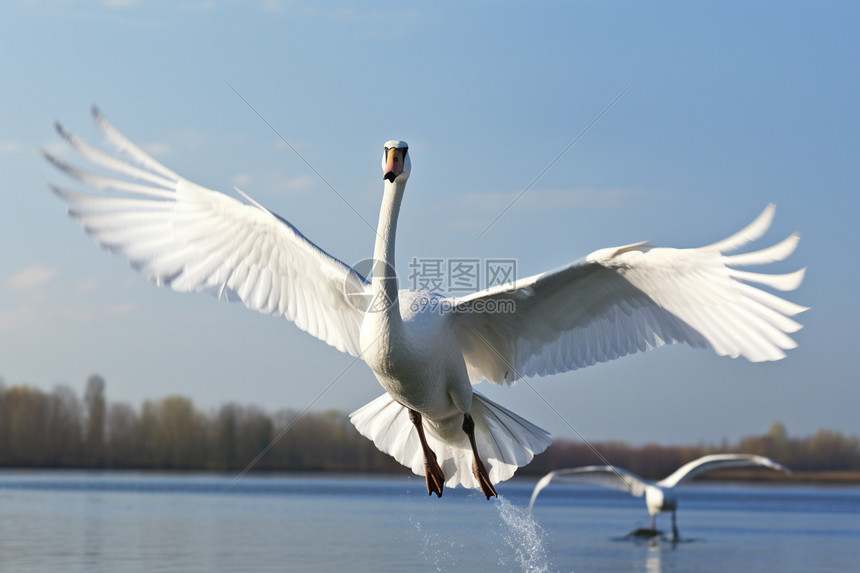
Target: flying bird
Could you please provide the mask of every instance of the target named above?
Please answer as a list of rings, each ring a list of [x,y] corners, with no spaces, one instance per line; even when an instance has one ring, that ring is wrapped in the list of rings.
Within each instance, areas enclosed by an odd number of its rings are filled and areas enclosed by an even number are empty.
[[[761,236],[769,226],[775,209],[771,205],[746,229],[711,246],[693,249],[654,248],[646,242],[600,250],[557,269],[457,298],[420,290],[398,290],[394,267],[397,218],[411,169],[411,155],[405,141],[387,141],[382,156],[383,194],[373,253],[372,272],[366,277],[318,247],[287,221],[237,189],[243,200],[197,185],[165,167],[137,147],[94,109],[95,123],[114,150],[106,153],[57,124],[59,134],[98,170],[83,169],[44,151],[53,165],[91,188],[85,193],[51,185],[89,236],[158,284],[180,292],[207,291],[222,299],[242,302],[247,308],[282,317],[341,351],[364,360],[386,392],[351,415],[352,423],[381,450],[426,479],[428,493],[441,496],[445,485],[480,489],[488,498],[497,495],[494,484],[507,479],[551,443],[548,432],[472,390],[482,380],[508,385],[523,377],[564,372],[678,342],[753,361],[781,359],[796,343],[788,336],[801,326],[789,317],[806,309],[750,284],[792,291],[802,282],[803,270],[786,275],[755,274],[735,268],[784,260],[800,240],[797,233],[764,250],[731,256],[726,254]]]
[[[667,477],[655,483],[644,479],[625,469],[610,465],[600,466],[589,466],[555,470],[542,477],[535,486],[529,504],[529,511],[533,509],[538,494],[554,480],[594,485],[616,489],[628,492],[635,497],[644,497],[650,517],[650,533],[656,533],[655,524],[657,514],[671,511],[673,536],[677,541],[678,533],[676,519],[677,499],[673,488],[701,473],[720,469],[761,466],[791,474],[789,469],[764,456],[745,454],[716,454],[701,457],[684,465]]]

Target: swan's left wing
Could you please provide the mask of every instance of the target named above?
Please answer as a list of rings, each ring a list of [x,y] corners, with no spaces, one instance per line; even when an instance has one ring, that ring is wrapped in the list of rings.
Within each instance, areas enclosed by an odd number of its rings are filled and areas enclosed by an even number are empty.
[[[78,193],[51,186],[68,204],[68,211],[97,243],[128,260],[137,269],[157,283],[181,292],[208,291],[223,299],[241,301],[247,308],[293,320],[297,326],[340,350],[356,356],[360,354],[359,334],[363,313],[365,279],[304,237],[293,225],[249,199],[252,205],[200,186],[168,170],[128,140],[94,108],[95,121],[107,140],[117,147],[117,155],[106,153],[93,147],[58,124],[58,132],[84,157],[103,173],[79,169],[46,152],[46,158],[63,171],[102,193]]]
[[[653,248],[644,243],[596,251],[584,259],[546,273],[487,289],[466,297],[446,299],[445,307],[453,310],[448,316],[458,331],[471,380],[477,382],[484,378],[497,383],[512,382],[521,377],[552,374],[568,371],[680,341],[695,347],[711,348],[720,355],[743,356],[752,361],[777,360],[785,356],[784,350],[797,346],[789,335],[802,327],[789,317],[806,309],[749,284],[754,282],[784,291],[796,289],[803,277],[803,270],[781,276],[740,271],[735,267],[765,264],[784,259],[794,251],[800,236],[794,234],[777,244],[759,251],[733,255],[726,254],[761,236],[769,226],[775,209],[771,204],[754,222],[732,237],[707,247],[688,249]]]
[[[636,497],[642,497],[645,493],[647,486],[651,484],[633,473],[615,466],[607,465],[603,466],[588,466],[556,470],[550,472],[541,478],[535,485],[529,504],[529,510],[531,511],[539,493],[554,480],[609,488],[627,492]]]
[[[744,467],[764,467],[786,473],[791,473],[789,469],[764,456],[745,454],[718,454],[705,456],[684,465],[663,480],[657,482],[657,486],[669,488],[688,480],[701,473],[714,470]]]

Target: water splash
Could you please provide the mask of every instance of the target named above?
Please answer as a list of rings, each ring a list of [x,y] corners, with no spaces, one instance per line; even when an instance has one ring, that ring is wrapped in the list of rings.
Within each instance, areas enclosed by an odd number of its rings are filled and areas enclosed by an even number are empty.
[[[532,573],[547,573],[551,570],[548,553],[544,545],[545,533],[528,510],[513,505],[504,497],[499,497],[495,505],[504,526],[505,533],[503,537],[505,543],[514,553],[516,560],[523,572]],[[501,565],[504,565],[504,558],[500,557]]]
[[[545,543],[546,534],[528,510],[511,504],[508,499],[501,496],[488,505],[481,494],[474,494],[473,505],[439,506],[432,509],[422,508],[419,519],[414,513],[407,518],[415,535],[416,555],[433,570],[441,572],[464,569],[532,573],[550,573],[553,569]],[[497,561],[493,566],[493,553]]]
[[[420,554],[424,561],[432,564],[436,571],[441,572],[450,570],[454,568],[458,565],[457,555],[463,550],[463,544],[454,541],[450,539],[445,539],[437,533],[422,530],[422,523],[411,517],[410,521],[418,534],[421,541],[421,547]]]

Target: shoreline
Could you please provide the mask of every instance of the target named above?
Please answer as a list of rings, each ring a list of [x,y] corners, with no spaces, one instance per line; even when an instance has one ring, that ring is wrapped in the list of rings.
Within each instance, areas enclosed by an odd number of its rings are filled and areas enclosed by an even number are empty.
[[[697,478],[688,483],[719,483],[732,482],[761,483],[787,485],[860,485],[860,470],[850,470],[796,471],[789,475],[773,472],[740,469],[738,470],[718,470]],[[127,474],[192,475],[220,475],[233,476],[242,470],[216,469],[137,468],[48,467],[0,467],[0,475],[31,472],[38,473],[48,473]],[[283,476],[304,477],[319,476],[332,477],[341,476],[395,478],[412,476],[411,472],[375,472],[340,470],[324,470],[311,468],[300,470],[267,470],[251,471],[246,475],[259,477],[272,476]],[[542,477],[542,473],[520,472],[511,479],[515,481],[533,481]]]

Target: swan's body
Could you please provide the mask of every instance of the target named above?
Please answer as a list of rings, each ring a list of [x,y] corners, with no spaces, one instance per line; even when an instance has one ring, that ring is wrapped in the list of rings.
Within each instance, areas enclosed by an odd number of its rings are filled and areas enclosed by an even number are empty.
[[[560,478],[567,482],[579,483],[602,486],[628,492],[635,497],[644,497],[650,517],[650,529],[654,532],[656,514],[672,511],[673,538],[678,539],[676,520],[677,498],[674,491],[675,487],[699,474],[719,469],[760,466],[783,472],[791,473],[787,468],[764,456],[745,454],[717,454],[704,456],[687,463],[667,477],[657,482],[648,481],[625,469],[614,466],[589,466],[556,470],[548,473],[538,481],[533,491],[529,505],[531,511],[539,493],[553,481]]]
[[[801,327],[788,317],[805,309],[747,284],[752,281],[788,291],[799,286],[803,271],[781,276],[744,273],[731,267],[786,259],[797,243],[797,235],[762,251],[729,257],[723,254],[761,236],[771,223],[772,206],[743,231],[710,247],[682,250],[653,248],[643,243],[599,251],[559,269],[454,299],[424,291],[397,291],[393,269],[397,217],[412,163],[405,142],[386,142],[383,160],[384,192],[374,251],[374,271],[368,280],[306,239],[293,225],[246,197],[251,205],[194,184],[156,162],[118,132],[96,111],[97,126],[130,162],[98,150],[58,125],[59,132],[88,160],[112,173],[109,177],[73,167],[46,153],[55,166],[106,194],[84,194],[53,188],[69,205],[69,212],[97,242],[128,260],[151,279],[179,291],[207,291],[265,313],[282,316],[341,351],[363,358],[387,393],[352,414],[351,419],[360,432],[413,471],[427,476],[428,490],[441,495],[442,485],[480,487],[488,497],[495,494],[492,484],[507,479],[551,443],[548,433],[473,391],[472,385],[485,379],[495,383],[511,383],[521,377],[563,372],[675,342],[710,348],[722,355],[745,357],[753,361],[780,359],[796,343],[787,335]]]

